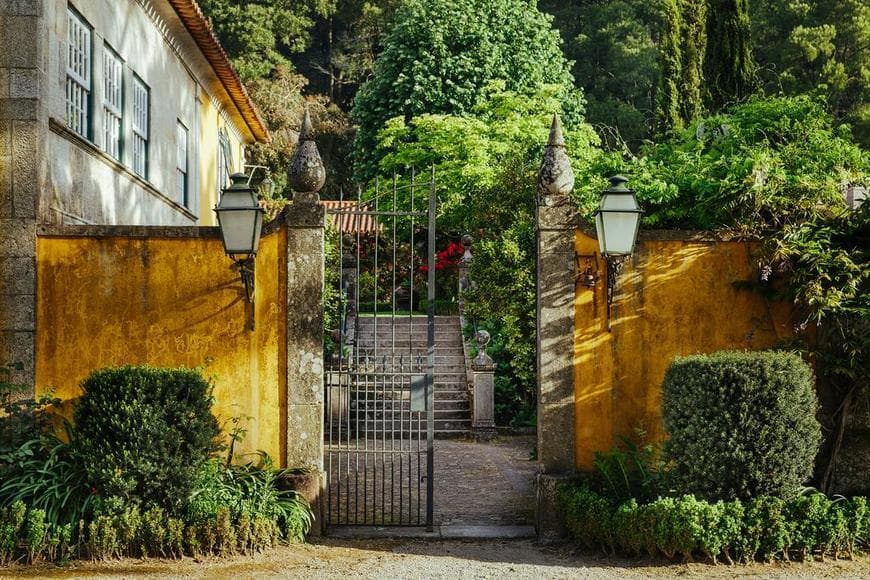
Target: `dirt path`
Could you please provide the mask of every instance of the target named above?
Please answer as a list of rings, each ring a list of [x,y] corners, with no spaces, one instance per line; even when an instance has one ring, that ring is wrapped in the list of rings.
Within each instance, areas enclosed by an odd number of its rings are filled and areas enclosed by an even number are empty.
[[[334,540],[313,544],[278,548],[257,556],[197,561],[128,560],[98,564],[80,563],[67,568],[39,567],[34,569],[0,570],[0,578],[18,577],[89,578],[101,577],[270,578],[334,579],[344,578],[400,579],[433,578],[455,579],[460,578],[525,578],[537,580],[547,578],[635,578],[646,577],[739,578],[870,578],[870,559],[866,556],[859,560],[785,565],[780,564],[743,566],[669,565],[665,562],[608,559],[577,553],[572,547],[542,548],[530,540],[484,541]]]

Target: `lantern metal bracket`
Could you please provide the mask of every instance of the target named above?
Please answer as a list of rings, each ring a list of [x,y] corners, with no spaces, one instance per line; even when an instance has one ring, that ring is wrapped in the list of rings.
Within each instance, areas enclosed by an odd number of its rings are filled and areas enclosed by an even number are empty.
[[[619,274],[620,273],[629,257],[628,255],[615,255],[613,256],[604,256],[606,264],[607,272],[607,328],[608,332],[611,332],[612,328],[611,310]]]
[[[255,328],[255,307],[254,303],[255,283],[255,256],[252,255],[242,259],[238,259],[232,255],[230,256],[239,272],[245,291],[247,302],[250,306],[249,315],[249,328],[252,332]]]
[[[597,267],[597,254],[577,254],[575,257],[575,284],[581,284],[588,288],[594,288],[597,284],[598,278]]]

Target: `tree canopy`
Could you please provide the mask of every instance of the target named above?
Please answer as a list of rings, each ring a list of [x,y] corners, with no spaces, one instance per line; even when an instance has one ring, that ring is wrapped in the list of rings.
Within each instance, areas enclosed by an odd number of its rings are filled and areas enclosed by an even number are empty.
[[[539,11],[532,0],[409,0],[397,10],[392,28],[385,39],[383,51],[376,60],[373,76],[360,88],[355,101],[353,116],[359,127],[355,145],[357,168],[361,177],[370,179],[375,173],[377,132],[393,117],[411,118],[421,114],[467,114],[481,102],[484,88],[495,80],[503,81],[507,90],[528,93],[548,84],[560,85],[566,112],[573,120],[583,109],[579,91],[575,91],[568,63],[562,53],[559,33],[552,28],[552,18]]]

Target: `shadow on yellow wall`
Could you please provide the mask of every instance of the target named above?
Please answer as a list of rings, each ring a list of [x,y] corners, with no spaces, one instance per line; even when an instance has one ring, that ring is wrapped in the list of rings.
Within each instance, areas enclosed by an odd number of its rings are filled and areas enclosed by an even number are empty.
[[[578,470],[592,470],[595,451],[611,450],[619,435],[632,436],[637,429],[643,429],[650,440],[659,441],[665,437],[661,416],[661,385],[666,369],[675,356],[729,349],[764,349],[792,334],[791,309],[789,303],[772,303],[756,292],[739,288],[739,282],[751,280],[755,275],[754,244],[734,241],[642,240],[638,242],[635,253],[620,275],[612,309],[612,332],[607,331],[605,265],[597,251],[597,240],[578,230],[574,239],[577,256],[594,255],[600,280],[594,289],[577,284],[575,299],[574,375],[575,379],[575,459]]]
[[[38,394],[54,387],[57,396],[70,402],[80,396],[80,384],[90,372],[101,367],[134,364],[174,367],[202,367],[204,375],[214,381],[214,413],[227,431],[232,417],[241,417],[248,434],[238,450],[242,455],[262,449],[283,465],[286,452],[286,281],[286,228],[262,238],[256,264],[256,331],[248,331],[245,291],[218,237],[161,238],[151,237],[39,237],[37,245],[37,316],[36,381]]]

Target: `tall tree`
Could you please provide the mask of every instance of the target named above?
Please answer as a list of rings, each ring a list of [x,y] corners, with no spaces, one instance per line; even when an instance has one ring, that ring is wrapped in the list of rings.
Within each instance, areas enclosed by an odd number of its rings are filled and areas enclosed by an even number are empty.
[[[816,90],[826,97],[837,119],[851,123],[856,139],[866,147],[870,146],[870,39],[870,4],[864,0],[833,0],[821,2],[790,0],[754,0],[752,19],[753,53],[758,62],[761,81],[766,91],[792,94]]]
[[[704,59],[704,70],[705,104],[710,111],[717,111],[732,101],[743,99],[751,93],[754,87],[753,77],[755,68],[751,53],[750,40],[751,31],[748,0],[708,0],[707,29],[708,42]]]
[[[537,10],[534,0],[410,0],[399,8],[393,25],[384,42],[384,49],[376,61],[374,74],[357,94],[353,115],[359,127],[355,145],[356,167],[361,178],[370,178],[376,170],[377,154],[375,150],[377,133],[389,119],[399,116],[408,119],[421,113],[442,113],[465,114],[481,101],[485,87],[495,80],[503,80],[508,90],[528,93],[548,84],[561,85],[569,122],[582,114],[582,96],[574,87],[569,65],[561,51],[559,33],[552,28],[552,18]]]
[[[656,116],[656,130],[660,135],[669,131],[682,129],[683,121],[681,98],[681,82],[683,65],[682,46],[682,35],[683,27],[680,0],[663,0],[663,28],[660,46],[661,72],[657,97]]]
[[[268,76],[278,65],[290,65],[289,55],[303,51],[309,46],[315,17],[324,17],[335,11],[333,0],[267,0],[260,2],[251,2],[247,0],[199,0],[200,4],[243,80],[248,81]]]
[[[553,15],[565,41],[564,50],[567,58],[573,62],[572,72],[587,100],[586,115],[609,147],[620,148],[624,145],[635,152],[651,134],[655,117],[657,83],[660,75],[659,41],[662,27],[662,3],[645,0],[541,0],[538,7]]]
[[[679,89],[679,95],[681,106],[681,115],[684,122],[688,123],[700,117],[704,111],[702,86],[704,82],[704,75],[703,64],[708,42],[707,25],[707,0],[680,0],[682,32],[682,71]],[[710,15],[715,19],[719,15]]]

